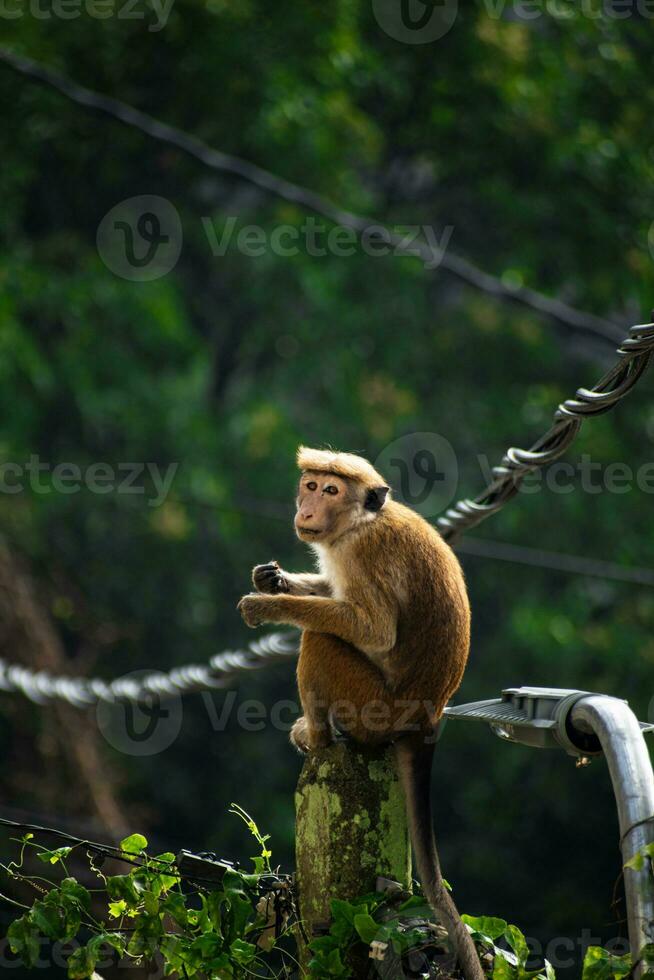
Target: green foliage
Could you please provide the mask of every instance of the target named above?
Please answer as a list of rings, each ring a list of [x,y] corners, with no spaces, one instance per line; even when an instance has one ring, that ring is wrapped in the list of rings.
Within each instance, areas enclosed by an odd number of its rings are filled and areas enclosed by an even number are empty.
[[[476,917],[463,914],[462,919],[469,929],[473,939],[481,949],[491,952],[493,957],[492,980],[529,980],[534,977],[540,980],[553,980],[555,973],[550,963],[546,960],[543,969],[526,969],[530,953],[525,937],[517,926],[508,924],[505,920],[488,916]],[[509,951],[497,945],[498,941],[502,941],[509,947]]]
[[[630,974],[632,970],[632,960],[630,955],[616,956],[604,949],[592,945],[587,950],[584,958],[582,980],[617,980]],[[647,972],[642,976],[649,976]]]
[[[623,867],[626,869],[632,869],[638,871],[642,870],[645,866],[647,861],[654,858],[654,843],[649,843],[633,855],[633,857],[626,862]],[[649,867],[651,873],[652,867],[650,862]]]
[[[286,967],[276,973],[268,956],[275,943],[256,944],[267,924],[257,909],[263,876],[270,873],[269,835],[263,835],[250,815],[235,803],[230,810],[242,819],[263,852],[253,858],[254,874],[227,868],[221,882],[208,890],[197,885],[184,888],[172,852],[149,856],[147,838],[135,833],[120,841],[120,851],[132,868],[124,875],[104,875],[91,860],[90,867],[102,886],[91,891],[70,876],[51,883],[47,893],[10,924],[7,935],[11,949],[28,968],[37,965],[41,939],[82,942],[67,958],[68,980],[87,980],[108,951],[139,964],[148,962],[158,953],[163,959],[165,976],[173,974],[216,980],[247,978],[263,967],[266,977],[287,977]],[[432,915],[419,894],[404,898],[382,893],[370,893],[352,901],[332,899],[330,932],[310,942],[309,976],[315,980],[350,980],[353,975],[353,956],[366,959],[379,943],[386,968],[406,956],[440,947],[427,921]],[[498,917],[462,915],[490,980],[555,980],[555,971],[546,959],[543,968],[527,969],[530,950],[521,929]],[[586,953],[582,980],[620,980],[632,970],[630,956],[618,957],[599,947],[590,947]],[[28,850],[45,863],[59,863],[80,845],[48,851],[35,842],[31,833],[22,837],[19,861],[2,867],[9,876],[28,883],[35,878],[25,870],[25,855]],[[654,947],[647,946],[639,954],[648,968],[643,976],[654,979]]]
[[[7,936],[12,950],[29,968],[38,962],[40,938],[83,942],[67,958],[69,980],[85,980],[91,976],[99,961],[110,951],[137,964],[149,962],[157,952],[163,957],[165,975],[180,973],[189,978],[198,975],[213,980],[248,977],[261,955],[256,943],[265,924],[256,908],[259,895],[260,873],[247,874],[230,868],[211,891],[197,887],[183,889],[172,852],[149,856],[146,837],[134,833],[120,842],[120,851],[133,866],[126,874],[105,876],[91,861],[90,867],[102,885],[92,893],[70,876],[50,885],[48,892],[8,927]],[[24,848],[33,848],[37,858],[51,864],[62,860],[63,856],[43,849],[28,836],[22,840],[21,860],[6,867],[8,875],[28,883],[34,877],[24,870]],[[252,818],[240,808],[235,809],[267,853],[257,858],[268,868],[270,853]],[[68,855],[74,848],[59,848]]]

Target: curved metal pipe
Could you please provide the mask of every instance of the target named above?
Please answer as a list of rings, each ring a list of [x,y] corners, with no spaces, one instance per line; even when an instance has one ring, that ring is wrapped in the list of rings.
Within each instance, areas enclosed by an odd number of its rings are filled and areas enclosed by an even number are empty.
[[[646,845],[654,841],[654,776],[649,755],[639,723],[627,703],[616,698],[599,695],[587,695],[576,702],[571,708],[569,719],[574,728],[586,733],[593,732],[599,738],[608,766],[617,805],[623,863],[631,858]],[[644,945],[654,941],[654,875],[648,860],[642,870],[624,869],[624,880],[627,910],[629,940],[633,958],[637,958]],[[635,972],[638,977],[641,971],[640,965]]]

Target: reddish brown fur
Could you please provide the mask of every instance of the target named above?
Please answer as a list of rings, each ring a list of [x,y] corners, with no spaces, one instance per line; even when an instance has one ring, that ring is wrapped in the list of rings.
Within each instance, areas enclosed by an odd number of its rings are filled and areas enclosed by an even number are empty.
[[[254,568],[253,581],[258,593],[244,596],[238,607],[250,627],[265,622],[294,624],[303,630],[297,675],[304,716],[295,723],[290,739],[305,752],[331,743],[335,728],[362,744],[396,741],[398,764],[406,794],[410,826],[419,871],[425,893],[454,940],[466,980],[483,980],[483,973],[472,941],[443,885],[433,833],[429,789],[433,740],[428,739],[448,700],[460,685],[468,655],[470,636],[470,610],[463,574],[455,555],[433,527],[412,510],[386,498],[388,488],[373,467],[361,457],[300,447],[297,460],[304,472],[299,485],[295,525],[298,536],[311,544],[319,557],[320,573],[295,575],[283,572],[275,562]]]
[[[333,635],[333,610],[328,604],[316,606],[304,622],[312,628],[304,631],[298,668],[299,691],[308,725],[307,741],[311,748],[329,741],[325,707],[341,701],[354,706],[356,718],[340,718],[336,709],[334,721],[360,743],[385,740],[417,724],[424,733],[432,730],[446,704],[461,682],[468,655],[470,631],[470,612],[462,571],[453,553],[427,521],[397,502],[387,502],[377,517],[339,548],[339,564],[347,567],[348,575],[341,599],[359,609],[359,617],[370,622],[370,646],[377,642],[376,632],[395,628],[395,643],[366,657],[359,649]],[[382,729],[383,712],[379,711],[375,723],[361,723],[366,706],[383,701],[388,707],[388,725]],[[408,718],[406,700],[415,701],[415,709]]]
[[[328,546],[327,594],[286,594],[246,596],[240,605],[246,620],[252,624],[263,622],[292,623],[304,629],[298,671],[299,691],[306,717],[304,748],[327,744],[331,736],[326,722],[328,707],[341,701],[354,706],[356,717],[348,722],[335,711],[335,722],[360,742],[376,742],[393,736],[408,728],[429,732],[441,716],[443,708],[461,682],[468,655],[470,632],[470,611],[463,575],[456,557],[437,531],[416,513],[395,501],[387,501],[379,512]],[[360,723],[365,706],[382,701],[388,706],[388,723],[381,728],[381,710],[372,726]],[[417,702],[411,717],[407,719],[407,699]],[[292,588],[294,576],[286,576]]]

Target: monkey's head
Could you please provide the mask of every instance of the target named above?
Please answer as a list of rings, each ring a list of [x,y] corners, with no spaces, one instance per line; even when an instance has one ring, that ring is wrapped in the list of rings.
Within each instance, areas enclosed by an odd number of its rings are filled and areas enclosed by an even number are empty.
[[[308,543],[332,544],[347,532],[376,519],[385,502],[390,489],[368,461],[356,455],[325,450],[317,450],[300,446],[297,455],[298,466],[302,472],[298,489],[295,527],[298,538]]]

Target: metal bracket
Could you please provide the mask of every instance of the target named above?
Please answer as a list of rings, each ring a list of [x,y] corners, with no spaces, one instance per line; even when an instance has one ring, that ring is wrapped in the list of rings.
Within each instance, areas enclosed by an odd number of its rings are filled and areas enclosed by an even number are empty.
[[[578,728],[571,722],[571,712],[574,705],[584,698],[591,696],[617,700],[606,695],[591,695],[591,692],[569,689],[524,686],[504,689],[501,697],[446,708],[444,713],[447,719],[475,720],[486,722],[494,733],[502,739],[536,748],[562,748],[570,755],[579,759],[602,754],[602,748],[595,732]],[[654,724],[640,722],[640,727],[643,734],[654,731]]]

